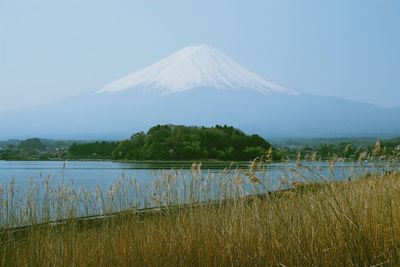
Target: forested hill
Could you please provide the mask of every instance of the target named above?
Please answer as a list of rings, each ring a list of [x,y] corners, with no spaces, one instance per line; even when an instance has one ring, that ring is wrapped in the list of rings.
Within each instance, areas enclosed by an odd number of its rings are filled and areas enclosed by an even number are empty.
[[[267,141],[258,135],[247,135],[240,130],[230,126],[222,126],[218,125],[210,128],[204,127],[194,127],[170,125],[158,125],[151,128],[147,133],[141,132],[134,134],[131,139],[120,142],[112,154],[114,159],[147,160],[181,160],[204,159],[233,160],[249,160],[264,154],[271,146]]]

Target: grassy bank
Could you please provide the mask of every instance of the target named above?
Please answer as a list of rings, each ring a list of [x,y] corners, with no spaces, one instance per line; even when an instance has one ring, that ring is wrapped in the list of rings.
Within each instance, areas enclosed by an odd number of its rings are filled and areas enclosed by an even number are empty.
[[[400,228],[400,174],[370,175],[361,179],[343,182],[332,182],[322,181],[317,183],[297,182],[291,183],[291,189],[257,195],[258,189],[267,186],[261,172],[256,172],[253,164],[248,171],[221,171],[222,179],[201,175],[198,166],[194,166],[187,191],[175,192],[178,177],[167,175],[150,195],[152,206],[165,206],[148,212],[132,212],[119,216],[111,216],[98,220],[82,221],[74,218],[78,209],[84,209],[81,205],[72,205],[69,199],[75,195],[71,192],[59,197],[58,205],[64,204],[68,207],[59,211],[69,220],[61,224],[46,223],[40,227],[30,227],[22,233],[6,231],[0,235],[0,265],[5,266],[217,266],[399,266]],[[129,193],[123,195],[116,194],[110,198],[104,197],[104,210],[109,205],[111,211],[119,211],[113,205],[125,206],[123,197],[127,197]],[[217,195],[215,201],[202,204],[212,184],[216,184]],[[55,205],[56,199],[49,198],[47,205]],[[190,205],[177,205],[172,208],[167,207],[185,202]],[[30,205],[40,205],[35,200],[31,200]],[[3,212],[11,212],[6,209],[3,197]],[[245,190],[253,194],[246,197]],[[89,197],[87,206],[93,205]],[[245,186],[247,180],[250,187]],[[125,192],[131,192],[126,187]]]

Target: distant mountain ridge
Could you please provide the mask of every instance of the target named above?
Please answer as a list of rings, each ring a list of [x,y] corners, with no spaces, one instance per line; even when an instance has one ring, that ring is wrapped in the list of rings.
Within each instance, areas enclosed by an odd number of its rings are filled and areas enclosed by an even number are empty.
[[[243,67],[216,49],[205,46],[187,47],[148,67],[108,84],[101,89],[94,92],[67,99],[51,104],[11,111],[0,112],[0,139],[36,137],[78,139],[103,138],[125,138],[138,131],[146,131],[151,127],[158,124],[167,124],[209,126],[224,124],[235,126],[249,133],[256,133],[266,137],[322,137],[355,136],[398,136],[400,132],[400,108],[381,108],[375,105],[329,97],[315,96],[288,89],[267,80]]]

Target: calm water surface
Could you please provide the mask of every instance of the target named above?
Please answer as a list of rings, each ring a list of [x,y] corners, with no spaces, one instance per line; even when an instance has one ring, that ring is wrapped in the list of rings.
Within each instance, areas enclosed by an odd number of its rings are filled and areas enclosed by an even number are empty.
[[[30,181],[39,182],[46,178],[50,178],[55,182],[59,182],[92,188],[97,185],[103,187],[107,187],[111,185],[122,176],[133,177],[144,184],[158,178],[161,173],[173,169],[188,172],[192,163],[173,163],[169,162],[155,163],[133,163],[102,161],[70,161],[66,162],[60,161],[0,161],[0,184],[9,184],[13,179],[17,185],[22,186]],[[334,173],[330,172],[327,162],[309,164],[312,167],[328,179],[346,179],[356,173],[361,175],[365,171],[376,171],[381,172],[388,168],[385,164],[381,164],[375,165],[367,164],[362,167],[357,163],[344,163],[336,164],[334,168]],[[279,179],[283,176],[289,176],[294,179],[289,171],[291,167],[295,167],[295,164],[272,164],[268,166],[268,172],[271,179]],[[226,163],[207,163],[202,166],[203,172],[212,172],[217,173],[226,167],[248,169],[248,163],[236,163],[231,165]]]
[[[98,185],[103,188],[108,187],[123,176],[131,178],[135,178],[143,184],[149,183],[160,176],[161,172],[171,171],[171,169],[188,172],[192,163],[167,162],[149,163],[132,163],[104,161],[4,161],[0,161],[0,185],[8,184],[13,180],[15,184],[22,187],[29,182],[40,182],[49,177],[54,182],[62,182],[66,184],[72,184],[77,187],[83,186],[90,189]],[[224,163],[210,163],[203,165],[205,171],[210,171],[217,172],[226,167],[230,167],[230,164]],[[231,165],[231,168],[243,167],[246,168],[248,163],[237,164]]]

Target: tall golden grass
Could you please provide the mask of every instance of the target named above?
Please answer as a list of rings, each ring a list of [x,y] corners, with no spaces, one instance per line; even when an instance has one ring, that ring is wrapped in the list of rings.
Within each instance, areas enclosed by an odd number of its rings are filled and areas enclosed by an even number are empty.
[[[219,173],[201,172],[201,165],[194,165],[188,174],[177,171],[164,172],[152,187],[144,188],[134,179],[121,179],[105,193],[99,187],[93,194],[82,188],[78,190],[62,185],[55,186],[47,179],[40,185],[31,184],[19,198],[14,183],[0,189],[1,232],[0,237],[0,266],[7,266],[400,266],[400,175],[394,171],[373,174],[343,182],[324,181],[323,175],[298,161],[297,167],[287,170],[302,178],[297,182],[285,181],[291,185],[281,190],[268,192],[268,170],[255,160],[246,171],[225,169]],[[308,182],[306,173],[311,176],[321,176],[319,182]],[[99,217],[78,218],[89,214],[104,214]],[[399,166],[394,162],[395,170]]]

